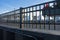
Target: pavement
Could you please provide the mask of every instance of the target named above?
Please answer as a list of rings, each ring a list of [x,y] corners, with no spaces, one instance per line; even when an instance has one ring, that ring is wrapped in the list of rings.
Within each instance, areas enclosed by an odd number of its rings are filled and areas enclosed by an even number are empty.
[[[56,35],[60,35],[60,25],[55,25],[55,29],[57,30],[54,30],[54,25],[50,25],[50,26],[47,24],[44,26],[44,24],[22,24],[22,30],[30,31],[43,33]],[[2,26],[10,28],[20,29],[20,24],[14,23],[1,23],[0,21],[0,26]],[[50,27],[50,31],[49,28],[49,26]]]

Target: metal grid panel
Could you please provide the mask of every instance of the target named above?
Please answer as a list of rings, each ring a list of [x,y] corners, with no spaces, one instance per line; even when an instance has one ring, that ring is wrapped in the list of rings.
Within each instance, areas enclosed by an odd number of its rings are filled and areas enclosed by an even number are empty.
[[[24,24],[24,26],[23,26],[24,28],[32,28],[32,29],[47,29],[50,30],[50,29],[55,30],[56,29],[56,25],[60,23],[56,23],[55,19],[56,20],[56,17],[55,16],[59,14],[56,14],[58,9],[55,6],[56,5],[56,2],[55,1],[52,1],[52,2],[47,2],[48,3],[38,4],[38,5],[30,6],[30,7],[22,8],[22,14],[23,14],[22,24]],[[23,10],[25,10],[23,11]],[[25,19],[23,20],[23,19]],[[52,14],[53,13],[53,14]],[[51,27],[52,26],[52,27]]]
[[[60,8],[58,6],[56,6],[58,4],[55,1],[51,1],[51,2],[46,2],[47,3],[37,4],[37,5],[29,6],[30,7],[20,8],[21,9],[15,10],[10,12],[7,12],[13,14],[13,16],[9,14],[9,15],[6,16],[6,20],[5,20],[7,23],[15,23],[15,24],[18,24],[18,27],[20,25],[20,28],[31,28],[31,29],[47,29],[47,30],[56,30],[60,28],[59,26],[60,26]],[[16,15],[18,14],[19,16],[18,16],[20,19],[19,20],[16,20]],[[10,20],[9,18],[15,19],[14,20]],[[1,15],[2,18],[5,17],[5,16]],[[2,19],[2,21],[4,21],[4,19]],[[20,14],[20,15],[19,14]],[[1,18],[0,18],[1,19]],[[0,21],[1,21],[1,20]],[[57,27],[58,26],[58,27]],[[59,28],[58,27],[59,27]]]

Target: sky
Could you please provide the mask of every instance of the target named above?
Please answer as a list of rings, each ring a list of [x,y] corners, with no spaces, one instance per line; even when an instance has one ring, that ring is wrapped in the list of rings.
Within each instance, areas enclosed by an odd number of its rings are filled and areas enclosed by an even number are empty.
[[[53,1],[51,0],[0,0],[0,14],[11,11],[15,9],[19,9],[21,7],[26,7],[38,4],[50,1]]]

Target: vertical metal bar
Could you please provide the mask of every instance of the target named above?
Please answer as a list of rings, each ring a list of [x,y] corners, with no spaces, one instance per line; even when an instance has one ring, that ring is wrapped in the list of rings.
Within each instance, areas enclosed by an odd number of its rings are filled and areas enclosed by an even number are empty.
[[[56,15],[55,14],[56,8],[54,8],[54,31],[56,29],[55,24],[55,17]],[[55,6],[55,3],[54,4]]]
[[[37,11],[36,12],[36,30],[37,28],[37,22],[38,24],[37,15]],[[36,11],[37,9],[37,7],[36,5]]]
[[[29,11],[29,20],[30,18],[29,23],[29,29],[30,27],[30,20],[31,22],[30,16],[31,16]],[[30,7],[29,10],[30,12]]]
[[[22,28],[22,10],[23,8],[21,6],[20,11],[20,28]]]
[[[25,8],[24,10],[24,14],[23,12],[24,16],[24,20],[23,25],[24,23],[24,29],[25,27]]]
[[[26,15],[27,13],[26,22],[26,27],[28,28],[29,23],[28,16],[29,18],[27,11],[28,13],[27,7],[26,9]]]
[[[45,17],[45,12],[46,14],[45,10],[47,9],[44,9],[44,24],[43,22],[44,26],[44,30],[45,28],[45,20],[46,22]],[[44,6],[45,8],[45,3]]]
[[[49,22],[49,31],[50,29],[50,8],[48,8],[48,12],[49,18],[48,16]],[[49,7],[49,2],[48,5]]]
[[[15,22],[15,8],[14,10],[14,24]]]
[[[27,25],[28,19],[27,21],[27,16],[28,12],[27,14],[27,8],[25,8],[26,16],[26,20],[25,25],[26,23],[26,27],[27,29]]]
[[[11,14],[10,16],[10,24],[11,22]]]
[[[34,26],[33,17],[33,12],[32,13],[32,28],[34,28],[34,27],[33,24]],[[32,11],[33,11],[33,7],[32,6]]]
[[[40,22],[39,21],[40,25],[40,30],[41,28],[41,5],[39,5],[39,9],[40,11],[39,12]]]
[[[7,16],[7,26],[8,24],[8,14]]]
[[[30,12],[28,12],[29,10],[29,8],[27,8],[28,20],[27,24],[28,26],[26,27],[30,28]]]
[[[46,12],[45,5],[44,3],[43,6],[44,7],[42,11],[42,13],[44,17],[42,24],[43,26],[44,24],[43,28],[45,29],[45,21],[46,23],[45,16],[45,12],[46,14],[45,10]]]

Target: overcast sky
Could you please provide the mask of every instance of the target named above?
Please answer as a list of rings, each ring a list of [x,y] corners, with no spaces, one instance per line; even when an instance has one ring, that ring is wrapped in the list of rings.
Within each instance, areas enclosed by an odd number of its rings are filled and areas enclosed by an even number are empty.
[[[15,10],[13,9],[17,9],[21,7],[25,7],[34,5],[39,4],[44,2],[53,1],[51,0],[0,0],[0,14],[10,11]]]

